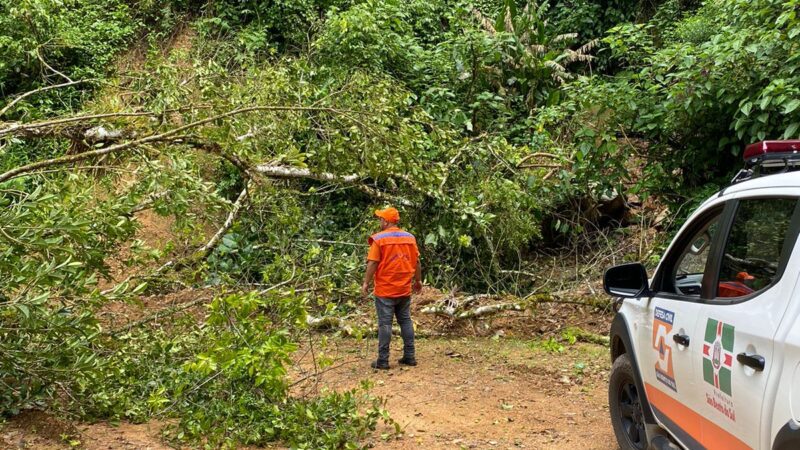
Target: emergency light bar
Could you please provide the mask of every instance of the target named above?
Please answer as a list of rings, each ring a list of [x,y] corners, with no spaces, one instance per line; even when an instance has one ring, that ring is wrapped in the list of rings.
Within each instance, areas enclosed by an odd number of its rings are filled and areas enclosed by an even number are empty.
[[[746,162],[752,158],[756,158],[763,155],[778,154],[778,153],[792,155],[800,152],[800,140],[785,140],[783,141],[763,141],[751,144],[746,147],[744,154],[744,159]]]
[[[800,140],[775,140],[773,141],[761,141],[748,145],[745,149],[744,156],[745,168],[739,171],[730,184],[733,184],[760,176],[796,170],[800,168]]]

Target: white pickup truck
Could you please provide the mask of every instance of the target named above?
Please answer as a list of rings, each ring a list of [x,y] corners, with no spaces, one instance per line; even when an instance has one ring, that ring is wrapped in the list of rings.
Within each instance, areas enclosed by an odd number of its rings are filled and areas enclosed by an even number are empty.
[[[609,388],[609,407],[615,434],[621,449],[667,448],[708,449],[800,449],[800,242],[800,170],[800,141],[764,141],[746,147],[744,168],[730,185],[701,204],[678,232],[650,280],[642,264],[627,264],[607,269],[604,278],[605,292],[619,299],[619,307],[610,329],[612,365]]]

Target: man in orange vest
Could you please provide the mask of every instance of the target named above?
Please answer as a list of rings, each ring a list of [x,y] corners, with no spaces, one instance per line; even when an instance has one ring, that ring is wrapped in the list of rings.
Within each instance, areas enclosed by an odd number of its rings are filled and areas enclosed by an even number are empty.
[[[413,326],[410,315],[411,294],[419,292],[422,287],[420,258],[415,236],[400,229],[397,225],[400,219],[399,213],[393,206],[382,210],[376,210],[375,214],[380,220],[381,232],[372,235],[368,240],[370,246],[367,258],[367,268],[362,287],[362,295],[366,298],[369,294],[370,284],[374,281],[374,290],[375,302],[378,319],[378,358],[370,365],[376,369],[389,369],[389,352],[392,329],[393,316],[397,317],[404,345],[404,355],[398,362],[403,365],[416,366]]]

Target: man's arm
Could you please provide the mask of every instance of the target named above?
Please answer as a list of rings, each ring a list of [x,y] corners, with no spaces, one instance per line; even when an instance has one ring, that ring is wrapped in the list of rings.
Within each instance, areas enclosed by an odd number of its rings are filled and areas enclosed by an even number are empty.
[[[421,262],[418,260],[416,267],[414,278],[414,283],[412,289],[415,294],[420,292],[422,288],[422,273]]]
[[[361,290],[363,298],[366,298],[369,294],[369,289],[371,284],[373,280],[378,267],[378,261],[368,260],[367,262],[367,266]]]

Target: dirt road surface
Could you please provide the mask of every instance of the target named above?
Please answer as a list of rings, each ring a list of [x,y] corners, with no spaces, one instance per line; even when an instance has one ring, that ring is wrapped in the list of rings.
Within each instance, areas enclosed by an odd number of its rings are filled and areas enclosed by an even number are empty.
[[[400,339],[393,339],[391,370],[375,371],[367,366],[375,354],[375,340],[343,340],[331,345],[340,356],[335,364],[340,366],[323,374],[319,383],[324,387],[340,389],[356,387],[365,378],[373,383],[372,393],[386,399],[386,408],[404,431],[398,439],[389,436],[392,430],[386,427],[378,432],[371,443],[378,449],[456,448],[543,449],[617,449],[608,416],[606,383],[609,367],[607,347],[590,344],[567,345],[560,353],[557,345],[548,346],[546,342],[498,338],[423,339],[418,341],[418,367],[400,367],[396,362],[402,351]]]

